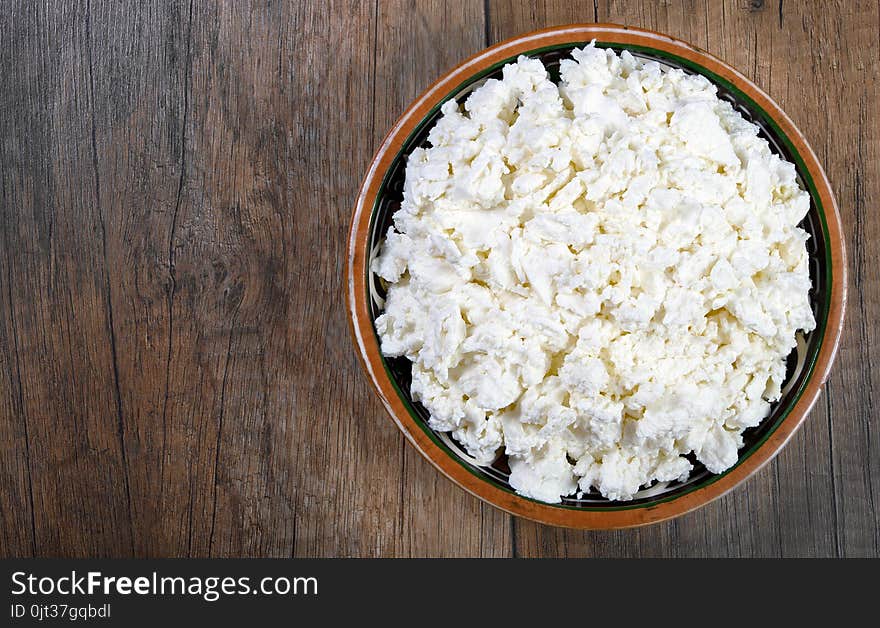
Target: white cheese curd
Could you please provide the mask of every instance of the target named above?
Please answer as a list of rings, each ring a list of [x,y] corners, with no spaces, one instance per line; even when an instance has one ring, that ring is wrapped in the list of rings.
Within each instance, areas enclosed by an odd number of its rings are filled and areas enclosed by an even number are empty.
[[[490,464],[503,452],[509,457],[510,484],[519,494],[547,502],[594,489],[610,500],[626,500],[651,483],[686,479],[693,467],[685,456],[691,452],[713,473],[721,473],[736,463],[744,429],[760,424],[778,398],[797,330],[813,330],[805,231],[797,226],[809,209],[809,196],[797,184],[794,166],[773,153],[755,127],[720,99],[709,80],[590,45],[561,62],[561,82],[555,85],[540,61],[523,57],[504,67],[502,80],[488,80],[460,105],[450,100],[428,136],[430,147],[414,149],[407,163],[403,201],[371,270],[388,283],[385,309],[375,322],[385,356],[404,356],[412,362],[412,396],[428,409],[432,429],[449,433],[481,464]]]

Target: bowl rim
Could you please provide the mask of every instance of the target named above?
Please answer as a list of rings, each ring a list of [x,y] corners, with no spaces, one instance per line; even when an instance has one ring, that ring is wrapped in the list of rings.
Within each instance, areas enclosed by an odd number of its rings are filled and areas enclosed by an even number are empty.
[[[705,505],[732,490],[767,464],[793,436],[818,398],[829,373],[840,342],[846,302],[847,276],[846,255],[841,219],[830,182],[809,143],[780,106],[740,72],[709,53],[689,43],[655,31],[608,23],[562,25],[531,32],[501,42],[473,55],[440,77],[409,105],[384,138],[371,161],[355,202],[349,232],[344,284],[349,326],[362,366],[391,418],[418,452],[450,480],[474,496],[506,512],[541,523],[579,529],[611,529],[641,526],[677,517]],[[426,117],[456,89],[480,73],[516,55],[532,53],[543,48],[585,43],[595,39],[599,44],[656,50],[696,65],[735,86],[769,117],[803,163],[821,202],[819,214],[827,233],[828,265],[831,292],[826,322],[813,368],[799,396],[774,430],[742,461],[706,485],[661,502],[627,508],[590,510],[543,503],[503,490],[472,473],[439,446],[413,418],[384,366],[368,306],[367,270],[370,226],[376,200],[385,175],[405,143]]]

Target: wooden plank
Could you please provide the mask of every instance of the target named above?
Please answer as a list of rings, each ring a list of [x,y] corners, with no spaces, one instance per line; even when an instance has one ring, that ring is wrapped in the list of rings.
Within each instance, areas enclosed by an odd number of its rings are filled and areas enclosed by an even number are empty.
[[[834,182],[836,164],[822,153],[828,134],[835,130],[826,123],[826,109],[819,75],[811,70],[816,60],[812,59],[815,11],[805,14],[798,13],[805,7],[797,4],[753,3],[744,10],[737,10],[728,5],[710,21],[721,24],[722,28],[713,31],[710,46],[726,51],[728,61],[743,70],[784,108],[818,151]],[[762,474],[765,484],[756,488],[759,495],[774,496],[760,501],[754,506],[764,512],[775,512],[778,532],[778,553],[785,556],[832,556],[837,554],[835,535],[836,515],[827,400],[830,389],[813,410],[801,430],[783,451],[768,472]],[[740,510],[745,517],[753,509],[744,503]],[[760,548],[759,555],[771,554],[773,548]],[[741,490],[731,496],[742,504]]]
[[[375,147],[372,132],[376,6],[373,2],[347,3],[285,7],[282,22],[281,91],[276,111],[289,135],[280,146],[283,210],[289,231],[284,276],[290,281],[288,322],[293,328],[283,331],[290,356],[289,387],[295,399],[295,414],[287,422],[284,455],[291,456],[290,473],[296,482],[290,520],[295,529],[290,551],[297,556],[393,556],[399,534],[397,477],[400,472],[400,437],[384,416],[360,370],[347,329],[342,280],[348,224],[359,181]],[[277,359],[266,364],[277,368]]]
[[[3,254],[0,258],[0,368],[0,464],[0,529],[0,556],[28,557],[36,555],[33,496],[30,467],[28,420],[24,407],[21,379],[21,356],[18,345],[19,340],[14,307],[11,240],[9,234],[11,223],[19,220],[6,191],[12,177],[7,175],[7,168],[3,168],[2,186],[0,200]],[[8,126],[13,117],[4,112],[0,121],[0,133],[4,137],[14,137]],[[10,68],[5,67],[4,60],[11,59],[10,51],[4,48],[0,62],[0,75],[7,77],[14,76]],[[0,28],[5,32],[13,32],[5,14],[0,19]],[[0,156],[0,163],[7,164],[14,158],[5,151]],[[1,88],[6,92],[12,86],[4,84]]]
[[[854,388],[848,387],[847,416],[860,417],[843,423],[844,436],[836,436],[841,427],[830,430],[828,403],[817,404],[805,426],[774,463],[731,494],[704,509],[673,522],[629,532],[581,533],[549,529],[532,523],[517,521],[517,550],[526,555],[591,556],[640,555],[714,556],[837,555],[839,541],[836,527],[848,512],[858,527],[849,532],[855,554],[876,553],[876,512],[870,499],[878,498],[869,480],[877,464],[876,434],[868,441],[867,420],[873,411]],[[863,191],[867,177],[853,164],[859,153],[848,152],[849,164],[829,153],[829,138],[838,134],[840,124],[827,113],[834,108],[826,101],[841,92],[827,87],[829,82],[846,83],[853,96],[836,104],[875,102],[874,83],[849,81],[837,69],[847,63],[868,71],[877,64],[869,39],[876,36],[876,3],[865,3],[860,12],[820,11],[816,5],[751,2],[702,3],[596,2],[595,20],[635,25],[665,32],[699,45],[736,66],[782,104],[818,150],[834,182],[858,175]],[[573,3],[535,2],[530,3],[490,2],[489,11],[493,38],[502,39],[549,24],[584,21],[585,6]],[[846,459],[852,466],[844,472],[831,466],[831,435],[859,442],[859,455]],[[876,129],[862,116],[858,130],[839,147],[861,146],[861,154],[876,147]],[[862,389],[870,382],[869,375],[844,358],[838,362],[835,377],[858,379]],[[817,21],[834,21],[822,30],[826,44],[819,49],[826,59],[814,59]],[[853,347],[870,347],[876,343],[866,325],[861,326],[861,341]],[[845,504],[840,504],[840,483],[856,483]],[[857,38],[863,45],[844,44],[841,35],[857,27]],[[876,239],[861,233],[860,249],[873,246]],[[843,206],[848,190],[838,190]],[[861,229],[874,227],[861,220]]]
[[[182,495],[170,495],[164,510],[174,516],[168,530],[189,530],[185,538],[169,539],[169,546],[197,555],[315,556],[392,554],[394,546],[398,490],[389,487],[383,471],[395,469],[398,458],[373,435],[369,419],[381,414],[359,372],[346,329],[341,279],[350,200],[372,149],[367,123],[373,97],[367,86],[374,47],[374,3],[338,3],[329,6],[300,4],[200,5],[193,14],[183,181],[170,241],[175,280],[167,420],[174,433],[166,477],[189,478]],[[386,432],[395,444],[399,438],[390,428]]]
[[[184,452],[197,443],[187,462],[193,488],[187,499],[171,501],[191,522],[192,554],[218,556],[290,556],[295,540],[297,428],[303,412],[292,373],[300,350],[292,340],[289,328],[300,316],[291,305],[301,299],[307,286],[293,266],[299,243],[294,242],[299,213],[288,195],[288,180],[299,173],[294,163],[290,94],[282,95],[291,78],[282,58],[282,29],[300,16],[280,14],[283,7],[254,3],[236,6],[225,3],[198,4],[192,15],[182,199],[173,223],[172,238],[174,357],[169,367],[172,392],[168,415],[186,427],[175,444]],[[180,466],[169,473],[188,473]]]
[[[376,57],[374,142],[376,146],[408,104],[445,71],[486,46],[483,3],[474,1],[464,3],[441,0],[427,2],[381,2],[378,16]],[[397,481],[400,495],[398,556],[505,556],[511,553],[510,516],[480,502],[445,479],[412,448],[397,438],[396,446],[401,467],[384,479]],[[378,419],[387,424],[386,416]]]
[[[12,404],[4,404],[3,432],[12,436],[17,450],[24,451],[34,512],[23,502],[21,481],[3,485],[21,513],[4,521],[4,527],[32,519],[19,538],[5,541],[9,553],[48,556],[102,556],[132,553],[132,514],[114,346],[115,328],[111,305],[110,264],[105,240],[107,199],[102,197],[96,153],[93,17],[86,2],[50,3],[16,5],[4,28],[8,50],[2,61],[5,80],[2,118],[4,145],[2,160],[5,267],[4,327],[14,336],[14,357],[2,370],[15,372]],[[16,474],[26,470],[18,457],[3,458],[4,476],[17,463]]]
[[[626,555],[641,556],[643,547],[651,547],[659,555],[694,556],[773,556],[779,553],[780,534],[774,506],[776,499],[776,487],[772,470],[765,468],[743,486],[712,504],[677,521],[638,530],[633,542],[625,546]],[[637,12],[626,12],[618,2],[599,9],[601,20],[614,22],[644,24],[649,28],[670,34],[707,49],[744,71],[752,79],[755,75],[748,71],[753,65],[744,65],[738,56],[730,57],[729,53],[740,50],[744,40],[757,41],[758,33],[767,23],[748,4],[688,2],[684,3],[644,3]],[[738,35],[739,41],[730,42],[724,40],[716,44],[711,40],[718,32],[726,32],[724,24],[737,23],[729,29]]]
[[[4,488],[0,493],[0,556],[28,557],[36,554],[33,501],[30,467],[28,419],[25,413],[20,376],[21,368],[21,355],[18,349],[17,327],[13,305],[11,263],[9,252],[8,224],[14,219],[6,200],[4,187],[2,221],[3,231],[1,243],[5,254],[0,257],[0,305],[4,314],[0,320],[0,429],[0,484]]]
[[[806,41],[811,42],[802,76],[792,77],[792,100],[799,98],[815,101],[810,138],[824,163],[840,204],[849,255],[850,283],[847,317],[841,346],[825,400],[831,418],[830,435],[833,453],[831,473],[835,490],[836,542],[840,556],[880,556],[880,442],[880,433],[875,426],[879,408],[874,394],[880,389],[880,373],[872,366],[880,351],[880,332],[876,324],[880,300],[880,274],[877,269],[880,256],[880,224],[875,213],[880,197],[880,180],[877,169],[880,124],[873,115],[880,93],[877,81],[871,79],[880,69],[877,48],[880,19],[877,2],[829,2],[822,11],[805,12],[799,16]]]
[[[29,557],[37,554],[29,446],[28,419],[25,408],[21,378],[21,353],[19,347],[20,328],[16,323],[14,302],[21,288],[13,292],[14,278],[13,273],[14,241],[10,234],[23,213],[14,203],[21,198],[22,181],[13,166],[35,158],[33,153],[29,154],[16,150],[25,131],[19,126],[23,120],[15,109],[25,106],[26,99],[21,98],[16,102],[4,100],[0,109],[0,137],[7,138],[0,146],[0,244],[2,250],[0,257],[0,484],[3,488],[0,492],[0,556]],[[4,93],[28,94],[23,90],[28,81],[24,69],[15,68],[13,51],[26,47],[27,28],[15,28],[13,21],[18,15],[14,12],[3,11],[0,15],[0,31],[6,34],[0,41],[0,90]]]
[[[175,274],[173,245],[177,218],[188,207],[187,166],[189,143],[190,6],[184,3],[154,2],[128,6],[118,3],[96,2],[91,4],[93,39],[92,78],[95,88],[95,163],[106,226],[105,234],[115,335],[122,431],[129,464],[129,481],[134,524],[132,552],[138,556],[197,556],[208,529],[194,513],[201,497],[212,497],[210,468],[194,463],[214,438],[209,428],[215,417],[186,415],[182,406],[198,404],[200,395],[212,393],[212,384],[195,373],[174,367],[187,363],[187,345],[196,346],[197,335],[187,336],[187,326],[195,323],[195,314],[179,312],[180,295],[197,284]]]

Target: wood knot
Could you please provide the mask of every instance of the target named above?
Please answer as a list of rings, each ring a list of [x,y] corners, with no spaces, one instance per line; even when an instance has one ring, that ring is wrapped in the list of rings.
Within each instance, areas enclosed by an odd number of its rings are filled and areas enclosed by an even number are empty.
[[[764,0],[750,0],[749,5],[749,10],[754,12],[762,10],[765,8],[765,4]]]

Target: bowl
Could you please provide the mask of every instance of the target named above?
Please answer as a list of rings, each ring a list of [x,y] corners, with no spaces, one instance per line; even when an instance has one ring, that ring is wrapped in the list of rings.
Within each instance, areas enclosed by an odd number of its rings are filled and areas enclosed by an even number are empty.
[[[798,429],[818,397],[832,365],[841,332],[845,306],[846,278],[845,252],[840,219],[832,189],[813,150],[789,118],[773,100],[735,69],[691,44],[652,31],[610,24],[559,26],[516,37],[482,51],[442,76],[411,104],[388,133],[371,162],[355,204],[349,235],[346,286],[350,329],[365,372],[390,415],[412,445],[441,472],[469,493],[509,513],[547,524],[582,529],[606,529],[639,526],[678,516],[704,505],[734,488],[772,459]],[[487,79],[499,76],[503,66],[521,55],[540,58],[550,71],[575,48],[594,40],[599,47],[608,47],[705,76],[717,86],[719,97],[730,102],[745,118],[756,124],[773,150],[795,164],[801,186],[810,193],[811,207],[801,225],[810,235],[808,242],[809,270],[813,286],[810,297],[817,325],[811,333],[798,332],[797,347],[789,357],[783,395],[759,426],[745,430],[737,464],[722,474],[711,474],[697,462],[688,480],[655,484],[638,492],[632,501],[614,502],[595,494],[564,498],[558,505],[540,502],[516,494],[507,483],[508,470],[503,458],[490,466],[477,464],[453,439],[428,427],[426,409],[410,397],[410,362],[404,358],[384,358],[373,322],[380,311],[376,297],[382,288],[369,271],[370,260],[401,201],[406,158],[414,148],[425,144],[428,131],[439,116],[440,105],[450,99],[462,100]]]

